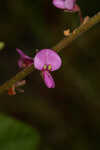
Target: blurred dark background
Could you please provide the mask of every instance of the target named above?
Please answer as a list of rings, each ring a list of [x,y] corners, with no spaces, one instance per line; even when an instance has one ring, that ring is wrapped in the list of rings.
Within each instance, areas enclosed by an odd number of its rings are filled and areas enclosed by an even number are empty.
[[[99,42],[100,38],[100,24],[97,24],[90,30],[75,40],[69,47],[62,50],[59,54],[62,58],[63,65],[62,65],[61,69],[57,71],[52,74],[55,80],[56,84],[55,89],[50,89],[46,88],[43,82],[39,71],[35,70],[26,78],[27,84],[24,88],[25,92],[23,93],[18,93],[14,96],[9,96],[5,92],[0,98],[0,112],[20,120],[36,129],[40,136],[40,142],[38,148],[45,150],[55,149],[60,150],[60,149],[65,150],[65,149],[72,150],[96,150],[100,149],[100,46]],[[32,57],[36,54],[36,49],[51,48],[56,44],[64,37],[63,33],[65,29],[70,28],[71,31],[80,25],[79,17],[77,13],[71,14],[63,11],[56,8],[52,5],[52,0],[0,0],[0,41],[5,41],[5,47],[0,53],[0,85],[6,81],[16,74],[19,70],[17,63],[19,56],[16,51],[16,48],[20,48],[27,54]],[[83,17],[88,16],[92,17],[94,15],[100,10],[100,1],[96,0],[77,0],[82,12]]]

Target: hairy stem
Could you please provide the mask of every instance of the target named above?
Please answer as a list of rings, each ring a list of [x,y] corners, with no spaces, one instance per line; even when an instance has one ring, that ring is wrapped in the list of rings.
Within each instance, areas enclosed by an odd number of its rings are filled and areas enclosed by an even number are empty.
[[[67,37],[66,37],[62,40],[55,46],[52,48],[54,50],[58,52],[66,47],[67,47],[77,38],[82,34],[87,31],[91,28],[96,24],[100,22],[100,13],[97,13],[97,14],[88,20],[85,24],[81,24],[79,27],[74,30],[74,32],[73,32]],[[28,75],[34,70],[34,66],[32,65],[26,68],[20,72],[18,73],[13,77],[2,85],[0,87],[0,94],[1,94],[10,88],[12,85],[26,77]]]

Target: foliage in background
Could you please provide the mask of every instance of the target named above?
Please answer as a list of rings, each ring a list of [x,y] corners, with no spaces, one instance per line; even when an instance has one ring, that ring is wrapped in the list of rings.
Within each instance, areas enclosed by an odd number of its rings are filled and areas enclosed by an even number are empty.
[[[25,150],[34,150],[38,148],[39,141],[39,137],[38,132],[34,129],[25,125],[24,124],[14,120],[14,119],[7,117],[3,116],[5,115],[0,115],[0,149],[5,150],[16,150],[20,149]]]

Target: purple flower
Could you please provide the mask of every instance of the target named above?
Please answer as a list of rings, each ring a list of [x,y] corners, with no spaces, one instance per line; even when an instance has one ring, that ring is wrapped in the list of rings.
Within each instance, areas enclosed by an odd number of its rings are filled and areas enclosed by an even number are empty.
[[[69,11],[74,11],[74,7],[75,7],[76,0],[53,0],[53,5],[58,8],[63,9]]]
[[[82,14],[80,8],[76,3],[76,0],[53,0],[53,5],[58,8],[62,9],[69,12],[78,12],[80,18],[80,22],[83,22]]]
[[[33,59],[22,52],[20,49],[16,48],[16,51],[19,53],[20,57],[18,61],[18,65],[20,68],[24,68],[29,66],[33,63]]]
[[[34,59],[34,66],[37,70],[41,70],[42,71],[42,75],[45,83],[48,88],[54,88],[55,86],[55,84],[54,80],[51,75],[50,72],[57,70],[61,67],[62,62],[60,57],[55,51],[48,49],[43,49],[39,51],[36,55]]]

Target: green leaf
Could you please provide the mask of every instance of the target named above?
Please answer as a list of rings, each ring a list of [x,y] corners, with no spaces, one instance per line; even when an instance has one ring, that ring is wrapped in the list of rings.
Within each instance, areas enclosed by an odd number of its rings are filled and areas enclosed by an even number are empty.
[[[3,50],[4,46],[5,48],[5,43],[1,41],[0,42],[0,51]]]
[[[37,145],[39,141],[39,136],[36,130],[24,124],[12,119],[8,117],[5,117],[0,115],[0,150],[35,150],[37,149]]]

